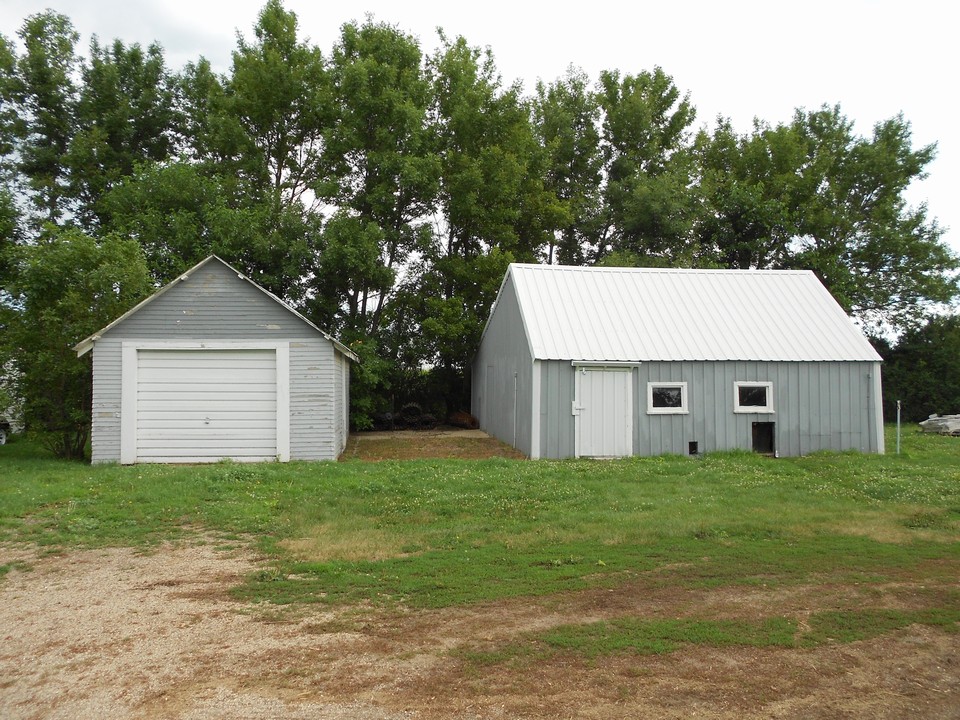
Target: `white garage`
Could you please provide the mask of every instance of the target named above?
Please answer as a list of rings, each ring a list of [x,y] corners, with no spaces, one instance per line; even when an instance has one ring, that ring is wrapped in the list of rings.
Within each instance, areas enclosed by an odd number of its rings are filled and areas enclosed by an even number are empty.
[[[348,433],[349,363],[357,359],[353,352],[311,324],[307,319],[213,255],[76,347],[78,355],[93,354],[92,458],[94,462],[149,463],[205,463],[227,459],[246,462],[336,458],[345,446]]]

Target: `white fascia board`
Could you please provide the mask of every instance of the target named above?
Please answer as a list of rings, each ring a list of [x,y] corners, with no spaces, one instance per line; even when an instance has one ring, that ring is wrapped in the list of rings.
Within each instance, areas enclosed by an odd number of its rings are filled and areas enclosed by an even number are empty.
[[[596,367],[631,368],[640,367],[643,363],[639,361],[634,362],[622,361],[593,361],[574,360],[570,363],[574,367]]]

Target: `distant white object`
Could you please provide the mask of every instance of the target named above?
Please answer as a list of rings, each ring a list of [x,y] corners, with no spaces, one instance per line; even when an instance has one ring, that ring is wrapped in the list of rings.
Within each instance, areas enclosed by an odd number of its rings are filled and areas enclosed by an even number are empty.
[[[960,414],[941,416],[934,414],[924,421],[919,423],[924,432],[954,435],[960,435]]]

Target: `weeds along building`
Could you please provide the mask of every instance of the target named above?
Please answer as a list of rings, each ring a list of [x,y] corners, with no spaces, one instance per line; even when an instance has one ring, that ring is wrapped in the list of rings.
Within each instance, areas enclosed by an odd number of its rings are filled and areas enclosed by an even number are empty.
[[[535,458],[598,457],[699,453],[738,448],[793,457],[821,450],[884,452],[881,388],[881,358],[812,272],[611,268],[593,268],[512,264],[505,275],[472,366],[472,410],[482,429]]]
[[[92,462],[200,463],[231,459],[240,461],[336,459],[347,442],[350,364],[357,356],[278,298],[212,255],[119,318],[75,347],[79,356],[93,352]]]

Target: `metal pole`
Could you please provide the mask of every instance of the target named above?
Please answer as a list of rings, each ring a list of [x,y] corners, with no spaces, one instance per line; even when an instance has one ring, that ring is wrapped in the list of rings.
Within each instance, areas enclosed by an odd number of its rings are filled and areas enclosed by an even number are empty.
[[[899,456],[901,449],[901,401],[897,400],[897,453]]]

